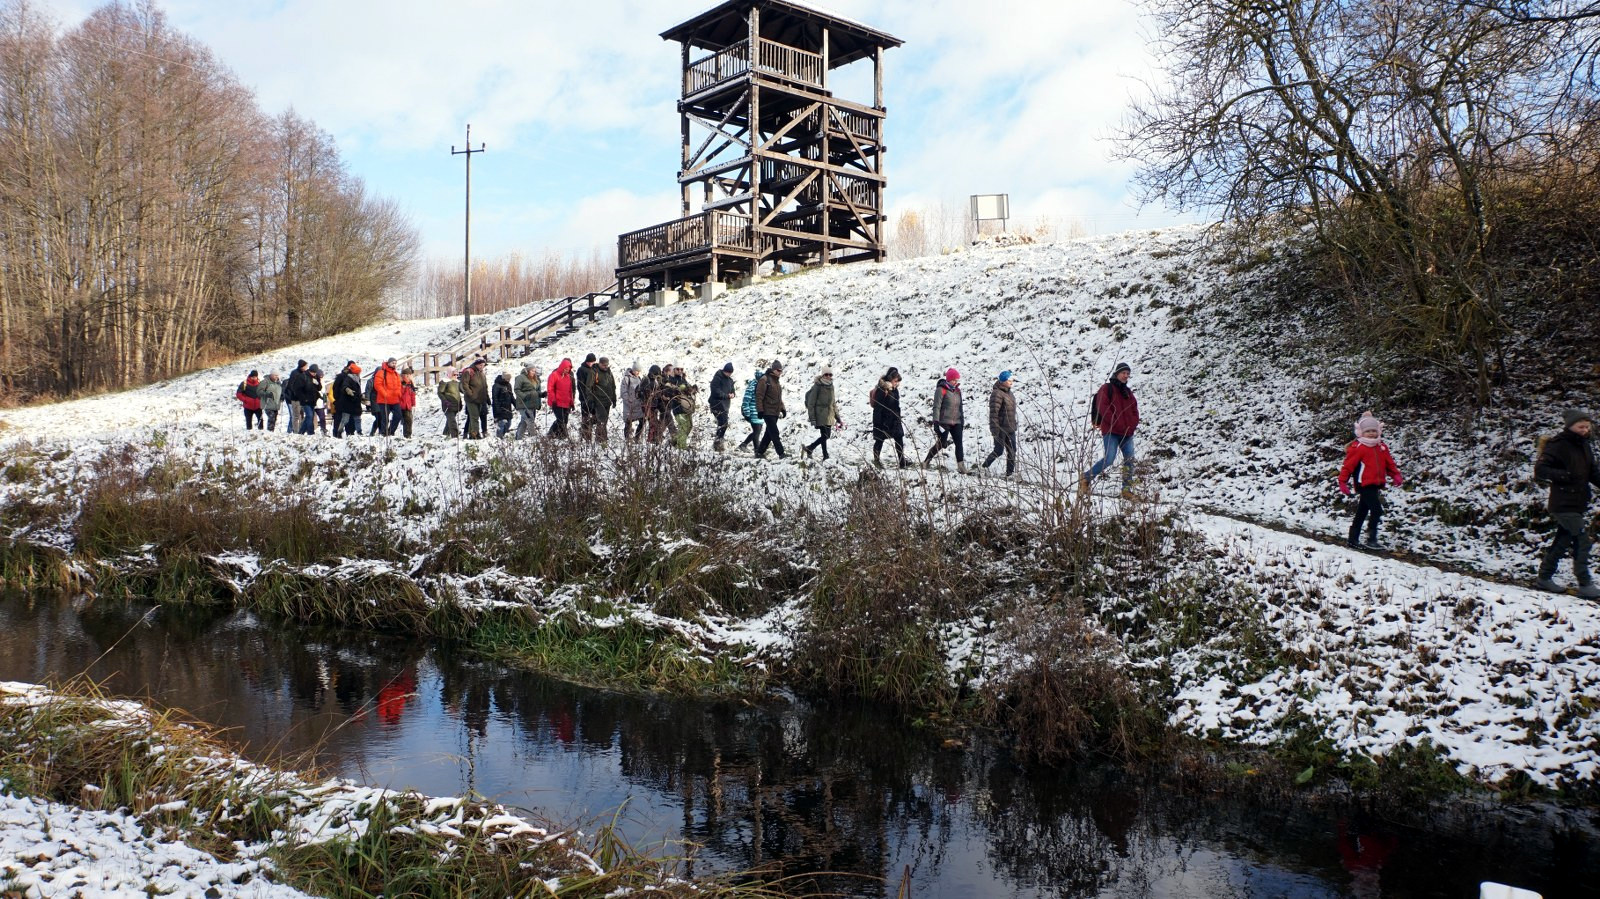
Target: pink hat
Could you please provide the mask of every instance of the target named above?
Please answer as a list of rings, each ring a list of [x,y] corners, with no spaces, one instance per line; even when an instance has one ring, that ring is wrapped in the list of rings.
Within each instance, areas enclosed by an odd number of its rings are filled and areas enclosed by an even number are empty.
[[[945,375],[945,379],[949,381],[960,380],[960,373],[953,367],[948,369]]]

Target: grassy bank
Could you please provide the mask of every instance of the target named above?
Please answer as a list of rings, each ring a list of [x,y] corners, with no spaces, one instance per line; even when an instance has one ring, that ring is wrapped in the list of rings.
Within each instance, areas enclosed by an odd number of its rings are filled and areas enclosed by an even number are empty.
[[[0,692],[0,787],[11,795],[130,815],[146,833],[158,833],[224,860],[261,863],[254,870],[272,880],[321,896],[491,897],[508,896],[602,897],[630,891],[663,896],[759,897],[773,894],[757,886],[683,879],[679,860],[635,850],[605,826],[590,834],[510,816],[503,807],[475,800],[442,799],[373,789],[249,763],[237,757],[211,732],[129,703],[109,701],[81,683],[59,691]],[[23,871],[0,862],[0,882]]]
[[[777,687],[878,702],[912,719],[1003,732],[1021,756],[1053,764],[1090,753],[1146,761],[1170,757],[1194,745],[1227,753],[1245,741],[1234,721],[1180,735],[1172,722],[1182,687],[1216,680],[1244,685],[1316,671],[1317,660],[1272,628],[1286,607],[1319,607],[1322,581],[1201,539],[1168,504],[1096,500],[1064,485],[985,482],[933,471],[912,477],[740,464],[694,454],[534,441],[425,447],[365,443],[335,446],[332,459],[300,460],[247,455],[190,458],[157,442],[107,448],[75,482],[45,448],[20,447],[1,515],[16,536],[0,545],[0,570],[10,587],[45,586],[173,604],[242,608],[295,621],[456,641],[511,665],[590,684],[701,695],[757,696]],[[1377,759],[1336,747],[1323,718],[1290,719],[1275,749],[1301,782],[1378,783],[1407,766],[1454,789],[1436,750],[1415,744]]]

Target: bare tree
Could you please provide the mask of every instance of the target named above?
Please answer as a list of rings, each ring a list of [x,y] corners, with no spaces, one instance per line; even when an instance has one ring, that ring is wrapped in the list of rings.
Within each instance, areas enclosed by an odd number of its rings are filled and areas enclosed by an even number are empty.
[[[1134,109],[1121,143],[1124,155],[1139,162],[1144,196],[1189,208],[1211,208],[1242,224],[1305,224],[1383,314],[1397,343],[1473,382],[1479,401],[1486,400],[1506,324],[1492,239],[1499,220],[1494,185],[1537,169],[1586,128],[1595,94],[1593,56],[1600,5],[1556,0],[1271,0],[1151,0],[1159,57],[1167,62],[1167,80]]]

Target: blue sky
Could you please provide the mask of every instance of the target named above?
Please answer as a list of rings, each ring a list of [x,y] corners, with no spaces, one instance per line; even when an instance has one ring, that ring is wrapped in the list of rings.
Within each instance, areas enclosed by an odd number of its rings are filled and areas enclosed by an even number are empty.
[[[397,199],[421,231],[425,255],[449,258],[462,250],[463,161],[449,150],[463,145],[466,124],[489,151],[473,157],[473,247],[475,256],[613,247],[616,234],[676,217],[678,44],[661,40],[658,33],[714,5],[717,0],[457,0],[164,0],[171,24],[208,45],[273,114],[292,107],[333,136],[348,167],[376,193]],[[1138,209],[1128,187],[1131,166],[1112,159],[1111,136],[1130,99],[1153,74],[1135,5],[1127,0],[828,0],[824,6],[906,40],[886,57],[889,209],[944,207],[958,214],[972,193],[1010,193],[1015,217],[1078,223],[1090,233],[1153,227],[1189,219],[1160,208]],[[79,0],[39,0],[65,28],[99,4]]]

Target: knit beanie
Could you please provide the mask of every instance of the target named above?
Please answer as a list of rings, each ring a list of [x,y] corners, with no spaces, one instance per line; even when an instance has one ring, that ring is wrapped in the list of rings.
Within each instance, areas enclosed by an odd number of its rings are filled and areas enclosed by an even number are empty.
[[[1358,438],[1364,436],[1366,431],[1371,430],[1376,430],[1381,438],[1384,427],[1384,423],[1375,416],[1370,411],[1362,415],[1355,424],[1355,433]]]
[[[1125,371],[1129,372],[1131,375],[1131,368],[1127,362],[1119,362],[1115,367],[1112,373],[1111,377],[1114,378],[1119,374]]]
[[[1013,373],[1009,370],[1004,370],[999,373],[998,380],[1002,382],[1007,382],[1012,379]]]
[[[960,378],[960,372],[953,367],[948,369],[945,374],[945,380],[950,381],[958,381]]]
[[[1580,421],[1587,421],[1594,422],[1590,414],[1582,410],[1576,409],[1568,409],[1563,411],[1562,417],[1565,427],[1570,428]]]

